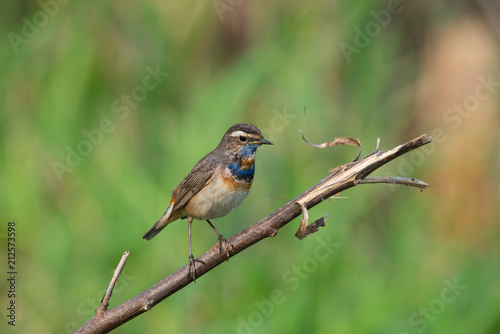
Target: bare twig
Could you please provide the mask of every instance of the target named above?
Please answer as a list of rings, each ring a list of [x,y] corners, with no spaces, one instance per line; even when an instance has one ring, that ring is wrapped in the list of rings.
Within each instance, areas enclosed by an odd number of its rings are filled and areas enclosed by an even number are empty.
[[[274,236],[284,226],[303,213],[303,208],[309,209],[338,193],[362,183],[382,182],[382,178],[370,179],[366,180],[367,176],[380,167],[406,153],[431,142],[432,138],[425,134],[387,152],[380,152],[376,151],[358,161],[341,166],[314,186],[266,217],[234,236],[228,240],[233,246],[229,253],[231,257],[263,239]],[[108,310],[104,309],[82,327],[75,333],[106,333],[148,310],[172,294],[190,284],[192,280],[188,274],[189,266],[188,264],[161,281],[124,303]],[[206,264],[197,267],[197,279],[217,266],[226,261],[226,253],[220,253],[216,245],[198,258]],[[399,179],[392,178],[387,180],[393,183],[405,184],[421,188],[420,181],[409,179],[404,181],[392,182]]]
[[[109,285],[106,292],[101,301],[101,305],[99,307],[96,311],[96,315],[98,316],[102,316],[107,309],[109,305],[109,301],[111,297],[112,293],[112,292],[121,273],[123,269],[127,259],[130,253],[127,250],[122,256],[122,257],[116,269],[115,270]]]
[[[366,179],[360,180],[359,184],[374,184],[378,183],[393,184],[397,184],[415,187],[422,189],[426,189],[429,185],[429,184],[413,178],[399,177],[366,177]]]

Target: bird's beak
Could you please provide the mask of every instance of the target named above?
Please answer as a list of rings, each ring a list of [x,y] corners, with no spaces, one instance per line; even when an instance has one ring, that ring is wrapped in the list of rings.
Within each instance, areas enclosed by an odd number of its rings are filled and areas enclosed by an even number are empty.
[[[270,145],[274,145],[274,143],[270,141],[263,138],[258,142],[258,144],[263,145],[263,144]]]

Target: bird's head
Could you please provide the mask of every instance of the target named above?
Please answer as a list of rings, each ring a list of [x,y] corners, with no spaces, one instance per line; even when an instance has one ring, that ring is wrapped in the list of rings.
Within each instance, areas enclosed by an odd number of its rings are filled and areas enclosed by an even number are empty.
[[[261,132],[256,126],[251,124],[241,123],[242,124],[237,124],[228,129],[221,141],[218,148],[222,149],[227,154],[235,156],[251,156],[255,155],[256,149],[262,145],[273,145],[273,143],[265,139],[264,138]]]

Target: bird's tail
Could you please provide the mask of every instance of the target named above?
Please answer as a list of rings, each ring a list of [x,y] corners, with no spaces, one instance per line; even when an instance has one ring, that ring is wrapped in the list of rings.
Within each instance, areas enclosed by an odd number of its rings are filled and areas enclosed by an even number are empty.
[[[174,201],[172,200],[169,206],[161,218],[142,236],[142,239],[149,240],[156,236],[157,234],[171,222],[175,220],[176,219],[170,219],[172,214],[172,210],[174,205]]]

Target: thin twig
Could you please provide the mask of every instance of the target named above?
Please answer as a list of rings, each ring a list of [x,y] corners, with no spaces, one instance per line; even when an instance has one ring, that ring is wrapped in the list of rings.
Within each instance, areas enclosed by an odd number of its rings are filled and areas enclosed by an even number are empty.
[[[112,292],[121,273],[123,269],[127,259],[129,255],[129,251],[125,251],[118,265],[115,270],[106,292],[101,301],[101,303],[99,307],[96,311],[96,315],[100,317],[102,317],[107,309],[109,305],[109,301],[111,297],[112,293]]]
[[[422,189],[426,189],[430,185],[424,182],[413,178],[399,177],[367,177],[362,180],[360,180],[359,184],[375,184],[379,183],[392,184],[397,184],[415,187]]]

